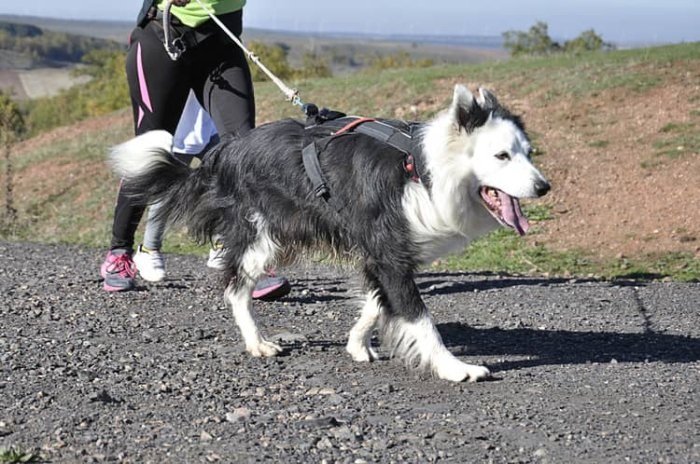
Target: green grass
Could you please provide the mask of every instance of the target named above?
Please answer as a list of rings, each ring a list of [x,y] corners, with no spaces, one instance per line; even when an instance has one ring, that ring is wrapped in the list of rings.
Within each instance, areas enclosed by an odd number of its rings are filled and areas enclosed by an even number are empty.
[[[653,143],[657,155],[672,158],[676,158],[687,154],[700,153],[700,130],[695,122],[673,122],[665,125],[660,129],[661,137]]]
[[[462,254],[450,257],[438,265],[453,270],[467,270],[473,272],[486,272],[527,275],[542,275],[552,277],[584,277],[609,280],[627,279],[642,280],[651,280],[670,279],[676,281],[700,281],[700,261],[689,253],[675,253],[658,256],[650,256],[630,258],[599,259],[584,251],[575,251],[561,252],[549,250],[541,244],[531,245],[509,230],[500,230],[473,243]]]
[[[592,148],[605,148],[609,146],[610,142],[606,140],[595,140],[588,143],[588,146]]]
[[[510,230],[502,229],[474,242],[461,254],[450,257],[436,265],[453,270],[465,270],[483,272],[564,277],[581,276],[590,278],[614,280],[619,279],[655,280],[667,278],[678,281],[700,281],[700,261],[689,253],[677,253],[629,258],[600,259],[583,250],[578,250],[563,252],[550,250],[545,246],[537,242],[537,222],[553,219],[550,210],[545,205],[527,205],[524,212],[534,225],[529,233],[534,236],[534,243],[525,240]]]
[[[8,448],[0,448],[0,464],[11,464],[34,463],[41,462],[40,456],[32,452],[23,451],[19,448],[13,447]]]

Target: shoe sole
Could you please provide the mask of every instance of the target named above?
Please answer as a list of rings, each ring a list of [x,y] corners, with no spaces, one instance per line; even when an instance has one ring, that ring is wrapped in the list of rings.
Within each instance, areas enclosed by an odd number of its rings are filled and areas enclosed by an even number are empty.
[[[110,285],[106,282],[107,274],[106,270],[103,265],[100,269],[100,275],[104,280],[103,289],[108,292],[113,292],[128,291],[134,289],[135,285],[132,283],[132,285],[125,287],[118,287]]]
[[[160,274],[154,276],[154,275],[147,273],[143,273],[139,270],[139,276],[143,279],[149,282],[153,282],[154,283],[163,281],[165,277],[165,276],[164,272],[161,276]]]
[[[291,286],[289,282],[285,282],[275,286],[268,287],[263,290],[254,290],[252,294],[252,298],[257,300],[266,301],[276,300],[277,299],[285,296],[291,291]]]
[[[117,287],[109,285],[105,282],[103,285],[103,289],[108,292],[114,292],[127,291],[131,290],[135,288],[135,286],[133,285],[126,287]]]
[[[215,262],[207,261],[206,266],[211,269],[216,270],[223,270],[225,269],[225,265],[223,263],[219,263],[221,264]]]

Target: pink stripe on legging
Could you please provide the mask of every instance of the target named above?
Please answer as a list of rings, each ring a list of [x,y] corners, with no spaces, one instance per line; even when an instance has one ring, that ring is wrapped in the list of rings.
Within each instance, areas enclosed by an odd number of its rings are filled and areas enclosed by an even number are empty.
[[[153,111],[151,104],[150,98],[146,84],[146,82],[143,67],[141,49],[140,42],[137,46],[137,68],[139,84],[141,96],[142,101],[149,111]]]

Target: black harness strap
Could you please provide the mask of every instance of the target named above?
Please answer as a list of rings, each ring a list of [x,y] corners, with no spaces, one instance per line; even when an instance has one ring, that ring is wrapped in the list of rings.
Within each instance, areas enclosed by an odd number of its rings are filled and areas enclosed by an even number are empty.
[[[312,142],[303,148],[302,153],[302,159],[305,171],[312,183],[314,196],[327,198],[329,195],[329,191],[319,163],[318,154],[318,150],[315,142]]]
[[[427,180],[422,178],[419,172],[424,170],[418,170],[416,158],[413,154],[419,152],[420,148],[413,139],[413,134],[402,131],[395,127],[380,121],[373,120],[363,123],[356,128],[354,132],[365,134],[383,142],[403,152],[405,156],[404,163],[404,169],[411,180],[420,183]]]
[[[336,210],[340,211],[344,205],[338,204],[336,197],[332,195],[328,187],[319,162],[319,154],[325,150],[328,144],[336,138],[348,134],[357,133],[366,135],[389,145],[404,153],[404,169],[408,177],[412,181],[429,185],[429,179],[426,174],[421,177],[422,165],[419,170],[418,160],[422,160],[420,146],[414,138],[414,130],[418,124],[408,124],[405,131],[388,123],[370,118],[348,117],[345,114],[325,109],[319,111],[314,105],[304,110],[308,115],[306,129],[318,127],[328,128],[330,132],[328,136],[314,140],[307,134],[305,145],[302,151],[302,159],[305,170],[312,184],[314,196],[322,198],[333,205]]]

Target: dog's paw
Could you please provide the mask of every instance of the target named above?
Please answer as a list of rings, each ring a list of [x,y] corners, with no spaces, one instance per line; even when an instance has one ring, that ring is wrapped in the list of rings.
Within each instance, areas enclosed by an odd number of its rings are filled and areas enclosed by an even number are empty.
[[[467,364],[460,361],[455,358],[455,359],[441,365],[437,366],[436,373],[439,378],[450,381],[457,382],[461,382],[465,381],[474,382],[491,378],[491,373],[487,367]]]
[[[271,357],[275,356],[279,354],[283,351],[281,347],[275,343],[264,340],[262,340],[256,345],[247,347],[247,351],[254,357]]]
[[[357,342],[349,341],[346,346],[346,350],[351,356],[354,361],[361,362],[369,362],[374,361],[378,359],[378,355],[374,349],[368,344],[364,344],[363,342]]]
[[[467,377],[461,380],[467,380],[471,382],[476,382],[481,380],[485,380],[491,378],[491,374],[488,368],[482,366],[465,364],[467,373]]]

